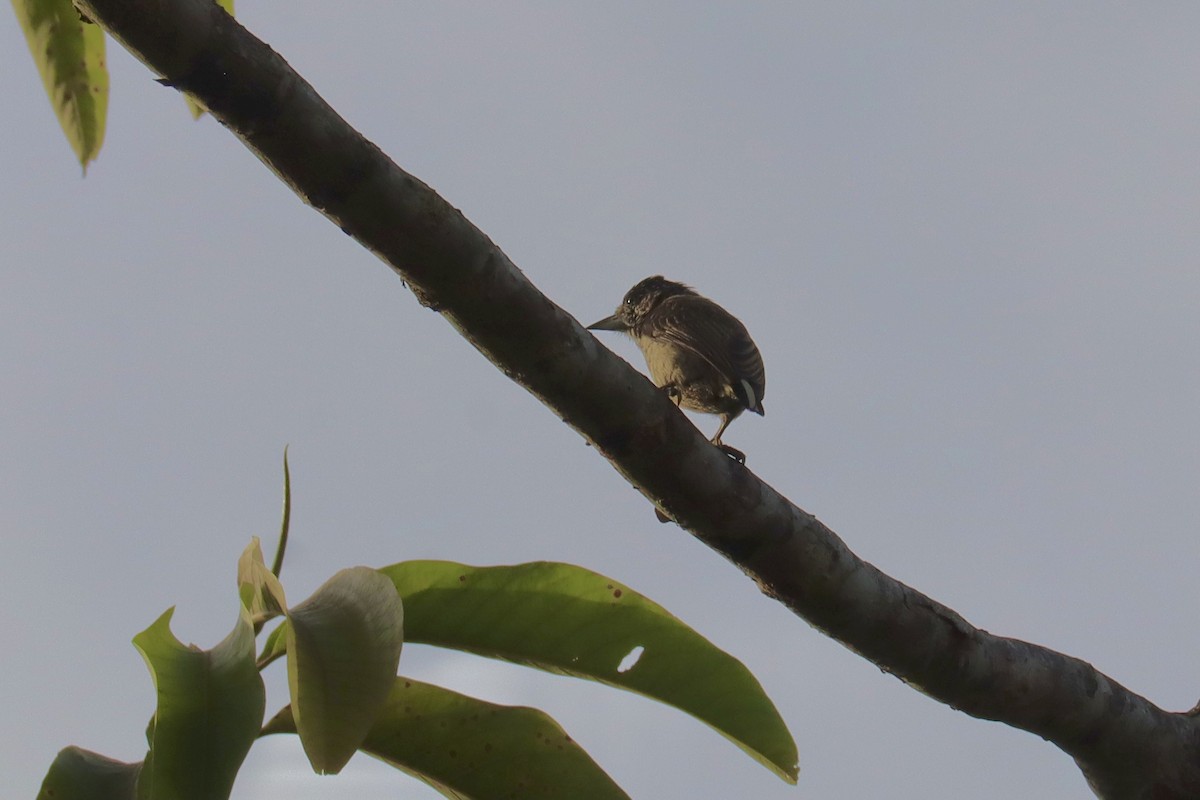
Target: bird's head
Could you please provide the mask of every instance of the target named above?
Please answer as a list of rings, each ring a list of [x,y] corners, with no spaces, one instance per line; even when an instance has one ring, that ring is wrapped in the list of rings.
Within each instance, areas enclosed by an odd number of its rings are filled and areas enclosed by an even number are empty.
[[[588,330],[605,330],[628,331],[639,325],[665,298],[681,295],[696,295],[695,291],[684,284],[668,280],[661,276],[652,276],[641,281],[628,291],[614,314],[588,326]]]

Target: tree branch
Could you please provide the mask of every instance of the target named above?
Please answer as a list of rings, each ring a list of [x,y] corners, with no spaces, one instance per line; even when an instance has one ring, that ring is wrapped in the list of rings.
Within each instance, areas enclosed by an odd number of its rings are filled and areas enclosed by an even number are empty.
[[[1074,757],[1100,798],[1200,798],[1200,731],[1195,714],[1166,712],[1077,659],[1029,643],[993,636],[968,624],[960,615],[862,561],[829,529],[712,446],[678,410],[638,372],[598,343],[576,320],[541,294],[490,240],[428,186],[399,168],[336,114],[284,60],[208,0],[78,0],[79,7],[171,85],[194,96],[303,199],[392,267],[424,305],[442,314],[481,353],[584,436],[636,488],[689,531],[741,568],[766,592],[825,633],[927,695],[975,717],[1000,721],[1044,737]]]

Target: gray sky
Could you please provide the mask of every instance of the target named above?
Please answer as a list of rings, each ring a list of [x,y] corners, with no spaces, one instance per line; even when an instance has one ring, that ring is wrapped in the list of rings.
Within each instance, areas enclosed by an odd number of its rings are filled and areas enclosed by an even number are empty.
[[[767,361],[766,417],[739,419],[726,435],[760,476],[836,530],[858,554],[995,633],[1028,639],[1083,658],[1167,709],[1189,708],[1198,699],[1194,512],[1200,475],[1200,224],[1200,5],[1160,3],[648,4],[343,4],[266,1],[241,6],[240,19],[288,59],[343,116],[482,227],[544,292],[586,323],[608,314],[634,281],[657,272],[695,286],[745,320]],[[659,526],[647,504],[574,433],[476,354],[441,318],[421,308],[390,271],[293,196],[217,123],[190,121],[181,99],[110,42],[113,89],[106,146],[84,181],[61,136],[11,13],[0,13],[0,92],[6,99],[0,223],[0,525],[2,769],[11,796],[32,798],[56,750],[71,742],[122,759],[140,759],[154,691],[130,638],[173,604],[178,637],[212,647],[236,618],[235,559],[252,534],[272,539],[280,507],[281,451],[290,442],[296,506],[284,586],[297,602],[339,567],[437,557],[483,564],[560,559],[601,571],[651,596],[750,667],[778,705],[800,745],[800,787],[787,787],[702,724],[631,694],[418,646],[405,648],[402,672],[490,700],[546,708],[634,798],[1090,798],[1070,758],[1032,735],[962,716],[906,688],[760,595],[748,579],[674,526]],[[312,776],[294,738],[256,745],[235,788],[236,798],[436,798],[431,790],[360,755],[338,779]],[[286,701],[280,666],[271,670],[269,712]],[[642,368],[633,344],[608,335],[603,341]]]

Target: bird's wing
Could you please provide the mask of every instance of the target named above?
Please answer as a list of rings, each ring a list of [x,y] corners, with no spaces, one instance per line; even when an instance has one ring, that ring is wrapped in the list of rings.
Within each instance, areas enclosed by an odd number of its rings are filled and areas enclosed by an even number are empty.
[[[698,296],[678,296],[667,299],[651,318],[648,333],[651,337],[670,342],[704,359],[727,380],[747,408],[759,414],[763,413],[762,400],[765,390],[765,372],[760,352],[742,323],[714,302]]]

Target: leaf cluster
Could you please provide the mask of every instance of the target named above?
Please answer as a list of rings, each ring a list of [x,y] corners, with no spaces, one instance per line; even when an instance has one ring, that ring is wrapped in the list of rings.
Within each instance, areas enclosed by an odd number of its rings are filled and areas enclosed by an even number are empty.
[[[404,641],[460,650],[633,691],[675,707],[705,722],[783,779],[797,781],[796,746],[773,705],[746,667],[650,600],[614,580],[574,565],[546,562],[483,568],[443,561],[407,561],[379,569],[356,567],[340,570],[301,603],[289,606],[279,575],[281,559],[268,569],[256,537],[238,559],[239,610],[232,632],[208,651],[179,641],[170,628],[171,608],[133,639],[154,680],[158,703],[147,729],[148,750],[142,762],[124,763],[71,745],[60,752],[45,777],[38,800],[211,800],[228,797],[239,769],[255,739],[272,734],[297,734],[313,770],[322,774],[338,773],[356,752],[362,751],[422,780],[451,798],[626,798],[625,794],[553,719],[538,709],[494,704],[397,674]],[[265,692],[261,672],[281,658],[286,661],[290,702],[264,724]],[[285,516],[279,551],[286,545],[291,496],[285,479]],[[273,622],[259,652],[256,637]]]

